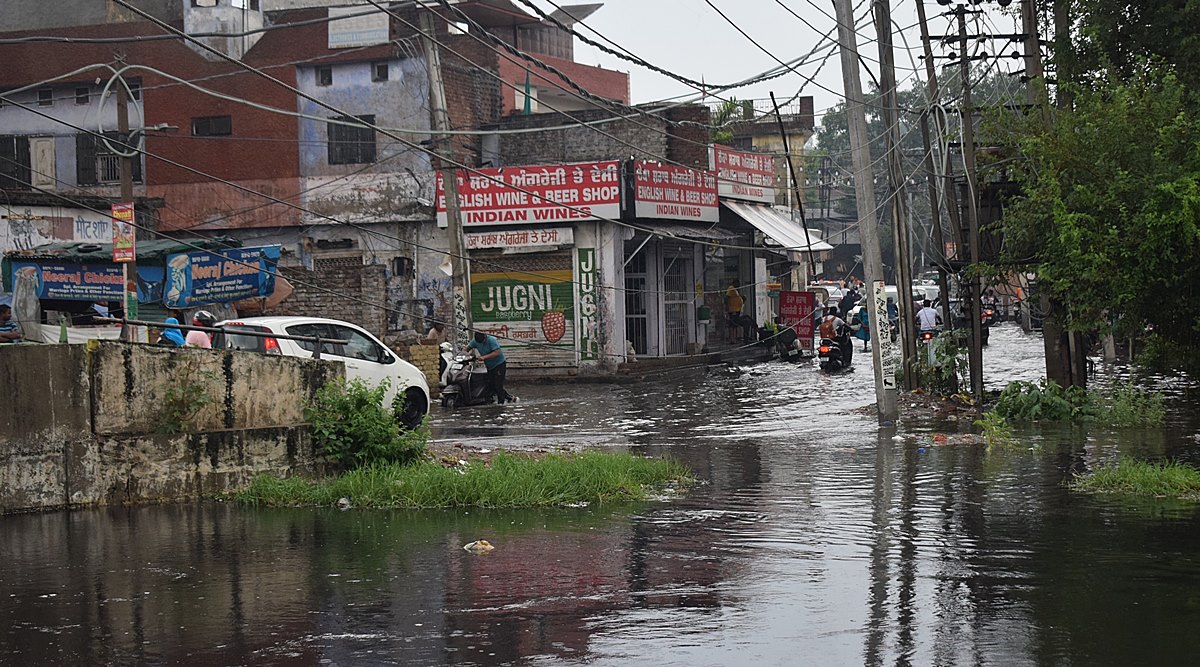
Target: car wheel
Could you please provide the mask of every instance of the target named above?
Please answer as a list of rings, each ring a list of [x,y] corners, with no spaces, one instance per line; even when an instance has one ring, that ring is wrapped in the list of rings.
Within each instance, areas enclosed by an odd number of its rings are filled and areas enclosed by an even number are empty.
[[[405,399],[403,407],[397,416],[397,420],[407,429],[412,430],[420,426],[428,410],[428,402],[423,391],[417,388],[409,388],[405,393]]]

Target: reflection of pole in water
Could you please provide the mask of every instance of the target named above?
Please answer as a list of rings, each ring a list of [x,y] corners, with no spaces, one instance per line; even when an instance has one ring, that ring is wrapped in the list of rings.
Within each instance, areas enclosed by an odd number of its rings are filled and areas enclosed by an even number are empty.
[[[888,524],[892,501],[893,442],[889,439],[896,430],[892,427],[880,429],[877,441],[872,500],[872,528],[874,536],[869,567],[870,584],[868,600],[869,606],[869,617],[864,654],[864,666],[881,665],[883,661],[882,650],[886,644],[888,613],[887,604],[889,584],[888,561],[890,546]]]

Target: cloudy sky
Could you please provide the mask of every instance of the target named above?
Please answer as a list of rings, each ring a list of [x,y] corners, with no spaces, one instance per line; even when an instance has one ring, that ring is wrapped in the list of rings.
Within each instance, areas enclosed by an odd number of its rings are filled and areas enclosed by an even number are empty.
[[[595,39],[594,31],[640,57],[682,76],[711,83],[732,83],[780,66],[776,60],[756,46],[718,13],[717,8],[767,50],[785,62],[799,58],[818,46],[817,54],[798,70],[811,77],[834,42],[822,36],[834,26],[831,0],[710,0],[715,9],[704,0],[604,0],[604,6],[577,29]],[[740,98],[765,99],[773,91],[781,102],[799,93],[813,96],[817,113],[839,102],[843,88],[838,53],[834,50],[811,84],[806,84],[801,76],[793,74],[723,94]],[[576,60],[630,73],[633,102],[643,102],[696,93],[695,89],[576,41]],[[920,69],[920,79],[924,80],[923,62],[918,58],[921,47],[914,0],[893,0],[893,18],[911,47],[911,55],[900,38],[896,38],[897,77],[902,87],[912,83],[914,66]],[[878,53],[869,12],[870,2],[861,2],[857,10],[860,49],[870,69],[876,72]],[[1020,31],[1011,18],[993,9],[979,20],[983,31],[1012,33]],[[934,35],[957,30],[944,15],[946,7],[927,1],[926,9]],[[1003,61],[1004,70],[1020,69],[1019,61]],[[553,11],[550,0],[533,0],[545,10]],[[864,72],[864,88],[871,78]]]

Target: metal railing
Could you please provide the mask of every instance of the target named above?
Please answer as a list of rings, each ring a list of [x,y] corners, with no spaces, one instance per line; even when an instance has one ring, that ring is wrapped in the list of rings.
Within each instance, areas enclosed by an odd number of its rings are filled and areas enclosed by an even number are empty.
[[[236,333],[236,335],[246,335],[255,337],[280,339],[314,343],[316,347],[313,355],[313,359],[320,359],[323,344],[338,345],[344,345],[349,343],[349,339],[323,338],[319,336],[301,336],[258,331],[242,327],[247,327],[252,325],[244,325],[230,324],[223,327],[209,327],[180,324],[168,324],[161,322],[119,318],[103,317],[95,317],[95,321],[116,323],[160,329],[173,328],[189,331],[199,331],[207,333]]]

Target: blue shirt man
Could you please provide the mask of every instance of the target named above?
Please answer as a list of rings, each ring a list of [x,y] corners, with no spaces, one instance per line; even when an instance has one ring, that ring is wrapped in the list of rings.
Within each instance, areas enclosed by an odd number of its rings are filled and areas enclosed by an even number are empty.
[[[22,341],[22,332],[16,321],[12,320],[12,312],[11,307],[6,304],[0,304],[0,343],[14,343]]]
[[[468,345],[468,349],[474,350],[480,359],[484,361],[487,369],[488,387],[487,399],[495,396],[497,403],[514,402],[518,399],[506,391],[504,385],[506,370],[506,361],[504,353],[496,337],[478,331],[474,333],[474,338]]]

